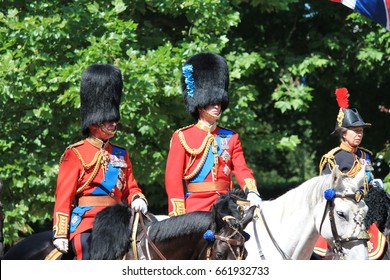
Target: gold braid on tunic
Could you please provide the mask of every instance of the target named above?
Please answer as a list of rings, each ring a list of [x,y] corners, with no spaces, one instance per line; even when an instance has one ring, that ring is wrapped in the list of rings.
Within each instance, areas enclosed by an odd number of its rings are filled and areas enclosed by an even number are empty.
[[[206,136],[201,145],[199,148],[193,148],[189,147],[185,139],[183,132],[179,129],[178,134],[179,140],[183,147],[191,156],[190,162],[188,164],[184,173],[184,175],[193,164],[194,164],[196,156],[200,154],[201,153],[203,153],[199,163],[195,169],[189,174],[184,176],[184,180],[188,180],[192,178],[199,172],[203,165],[207,157],[207,155],[206,148],[207,148],[211,145],[213,145],[213,152],[215,157],[214,161],[217,165],[218,161],[218,157],[217,150],[218,143],[215,140],[214,136],[210,133]]]
[[[334,170],[333,169],[336,165],[335,154],[343,148],[339,147],[336,147],[323,156],[321,159],[319,166],[320,175],[322,175],[322,173],[324,169],[326,164],[330,164],[329,165],[330,170]],[[355,177],[356,174],[361,170],[363,166],[360,163],[358,158],[356,158],[351,168],[351,169],[346,172],[341,172],[342,176],[351,177]],[[364,186],[364,195],[366,195],[368,191],[369,188],[367,175],[366,174],[364,181],[363,188]]]
[[[81,187],[76,190],[76,194],[82,192],[85,188],[87,186],[93,181],[97,174],[101,166],[103,167],[103,171],[104,173],[106,169],[108,164],[109,158],[107,151],[103,149],[101,149],[95,153],[94,157],[90,163],[86,163],[79,151],[74,147],[78,145],[73,145],[69,147],[75,154],[80,161],[83,167],[83,170],[79,177],[78,181],[80,182],[83,177],[84,176],[86,171],[87,171],[93,167],[94,168],[91,175],[88,179]],[[63,159],[65,152],[61,157],[60,161],[60,165],[63,160]]]

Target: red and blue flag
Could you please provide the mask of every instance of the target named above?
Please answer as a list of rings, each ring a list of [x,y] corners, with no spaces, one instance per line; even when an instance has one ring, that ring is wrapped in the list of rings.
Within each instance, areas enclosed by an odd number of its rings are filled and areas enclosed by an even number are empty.
[[[390,30],[390,0],[331,0],[329,1],[341,3],[346,6],[378,23],[384,27],[388,30]]]

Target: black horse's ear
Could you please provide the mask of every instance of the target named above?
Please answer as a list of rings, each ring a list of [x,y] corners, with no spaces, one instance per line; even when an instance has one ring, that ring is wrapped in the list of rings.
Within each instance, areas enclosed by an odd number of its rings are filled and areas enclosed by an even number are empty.
[[[211,230],[213,230],[215,232],[219,231],[223,226],[223,221],[222,216],[216,208],[216,207],[214,204],[211,209],[212,217],[212,223]]]
[[[253,220],[254,212],[256,210],[256,206],[254,205],[255,206],[251,206],[245,214],[241,221],[242,227],[244,230],[248,224]]]

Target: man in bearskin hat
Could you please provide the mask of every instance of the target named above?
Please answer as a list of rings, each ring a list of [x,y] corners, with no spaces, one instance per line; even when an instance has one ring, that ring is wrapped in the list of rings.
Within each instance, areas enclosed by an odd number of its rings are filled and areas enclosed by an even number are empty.
[[[375,179],[373,174],[372,159],[373,155],[371,151],[359,146],[363,138],[365,128],[371,127],[371,123],[366,123],[358,112],[356,108],[349,108],[348,91],[346,88],[337,88],[335,92],[337,102],[340,107],[337,118],[335,128],[331,134],[337,136],[340,141],[340,145],[322,156],[319,166],[319,175],[330,174],[332,169],[337,165],[344,176],[355,177],[363,167],[366,171],[366,179],[362,191],[363,195],[367,194],[369,188],[374,186],[383,188],[383,183],[381,179]],[[314,250],[314,257],[325,256],[328,250],[326,241],[320,237]],[[376,228],[376,234],[379,234]]]
[[[228,107],[229,101],[228,93],[229,79],[228,67],[224,58],[214,53],[199,53],[188,59],[182,69],[181,83],[185,106],[196,123],[178,130],[173,133],[166,165],[165,184],[168,200],[168,212],[171,217],[194,211],[209,211],[220,195],[226,193],[233,188],[232,172],[241,188],[247,192],[247,199],[254,205],[260,206],[262,201],[260,197],[252,170],[248,168],[238,134],[229,129],[218,126],[217,122],[224,110]]]
[[[89,245],[94,218],[98,212],[110,205],[123,202],[131,206],[135,211],[147,212],[147,202],[133,175],[132,165],[128,153],[125,149],[111,143],[110,139],[114,137],[116,133],[117,123],[120,119],[119,107],[121,99],[123,85],[121,72],[117,67],[107,64],[93,64],[86,69],[82,75],[80,90],[81,107],[80,111],[81,119],[81,129],[84,139],[67,147],[61,158],[58,175],[53,218],[53,243],[59,251],[67,253],[70,241],[77,260],[89,259]]]

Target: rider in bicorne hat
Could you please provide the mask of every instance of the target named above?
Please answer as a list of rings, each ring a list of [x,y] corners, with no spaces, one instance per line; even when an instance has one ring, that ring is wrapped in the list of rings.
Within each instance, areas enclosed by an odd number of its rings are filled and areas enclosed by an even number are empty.
[[[168,210],[170,217],[194,211],[208,211],[221,194],[225,194],[233,188],[232,174],[234,174],[240,187],[247,192],[247,199],[253,204],[259,206],[262,202],[252,170],[248,168],[238,134],[231,130],[217,125],[217,121],[228,106],[229,102],[228,90],[229,84],[229,73],[227,64],[224,58],[214,53],[199,53],[188,59],[182,68],[181,84],[184,101],[187,110],[196,123],[177,130],[173,134],[166,165],[165,182],[166,191],[168,196]]]
[[[129,205],[137,211],[147,212],[147,202],[133,175],[132,164],[127,150],[110,142],[111,138],[115,136],[117,124],[120,119],[119,107],[121,99],[123,83],[121,71],[115,66],[108,64],[93,64],[86,69],[82,75],[80,90],[81,107],[80,111],[81,119],[81,129],[84,139],[67,147],[61,158],[58,175],[53,218],[53,243],[60,252],[67,252],[70,243],[77,259],[89,259],[88,253],[91,231],[96,214],[109,205],[123,202]]]
[[[319,166],[319,171],[320,175],[329,174],[334,167],[338,165],[340,170],[345,176],[354,177],[364,167],[366,171],[366,177],[364,185],[361,188],[364,196],[372,186],[383,188],[383,183],[381,179],[375,179],[373,174],[372,159],[373,156],[371,151],[359,146],[362,141],[365,128],[371,127],[371,124],[365,122],[359,113],[356,108],[349,108],[348,90],[345,88],[337,88],[335,92],[337,102],[340,108],[337,116],[335,128],[331,135],[335,135],[339,137],[340,142],[339,146],[331,150],[322,156]],[[322,237],[318,240],[314,251],[314,253],[323,257],[327,254],[327,243]],[[373,242],[368,241],[369,257],[374,259],[375,255]],[[374,235],[382,234],[377,229],[371,229],[375,231]]]

